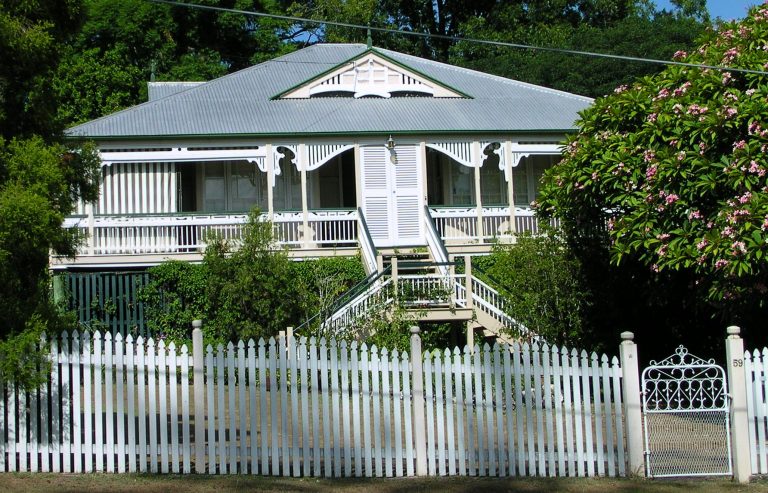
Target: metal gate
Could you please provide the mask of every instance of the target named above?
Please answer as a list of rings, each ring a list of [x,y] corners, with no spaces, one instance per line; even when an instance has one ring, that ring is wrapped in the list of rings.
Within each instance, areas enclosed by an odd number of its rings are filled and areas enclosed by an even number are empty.
[[[704,360],[688,353],[687,349],[681,345],[671,356],[659,362],[654,361],[642,372],[643,411],[646,475],[650,477],[681,476],[732,475],[729,417],[729,399],[724,369],[712,360]]]

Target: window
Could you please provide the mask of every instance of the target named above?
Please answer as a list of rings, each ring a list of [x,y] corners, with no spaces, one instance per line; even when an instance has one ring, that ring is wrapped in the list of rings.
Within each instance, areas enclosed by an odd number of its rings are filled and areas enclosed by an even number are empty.
[[[514,201],[516,206],[523,207],[530,207],[530,204],[537,198],[540,187],[540,182],[545,170],[553,166],[559,158],[559,156],[549,155],[532,155],[521,160],[517,167],[513,167],[514,193]]]
[[[237,161],[235,162],[208,162],[200,164],[201,182],[201,210],[208,212],[245,212],[256,206],[266,211],[267,203],[267,182],[266,173],[260,171],[256,164],[245,161]]]

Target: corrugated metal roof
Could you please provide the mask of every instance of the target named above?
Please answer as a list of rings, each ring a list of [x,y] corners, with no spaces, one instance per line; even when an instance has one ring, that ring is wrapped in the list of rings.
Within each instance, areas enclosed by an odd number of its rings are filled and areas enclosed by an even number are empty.
[[[206,82],[148,82],[148,100],[152,101],[166,97],[205,83]]]
[[[318,44],[211,81],[118,112],[69,129],[68,134],[96,138],[120,137],[250,135],[340,133],[473,132],[559,131],[573,128],[578,112],[591,104],[591,99],[391,51],[376,49],[385,56],[469,95],[471,98],[396,97],[387,99],[334,97],[303,99],[272,99],[275,95],[312,79],[346,61],[366,52],[367,46],[360,44]]]

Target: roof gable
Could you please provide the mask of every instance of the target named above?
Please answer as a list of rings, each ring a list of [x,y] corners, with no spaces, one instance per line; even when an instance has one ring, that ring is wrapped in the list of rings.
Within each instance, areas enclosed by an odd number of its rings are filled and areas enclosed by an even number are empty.
[[[441,98],[460,98],[468,96],[414,69],[396,61],[370,48],[365,52],[340,64],[336,67],[274,97],[274,99],[296,99],[326,96],[350,95],[355,98],[372,97],[390,98],[396,95],[421,96]]]

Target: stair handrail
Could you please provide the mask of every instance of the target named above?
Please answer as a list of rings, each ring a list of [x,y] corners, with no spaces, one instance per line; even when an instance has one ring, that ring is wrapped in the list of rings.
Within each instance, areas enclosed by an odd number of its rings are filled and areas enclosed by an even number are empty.
[[[358,221],[359,225],[358,230],[358,238],[360,243],[361,253],[364,264],[370,274],[378,272],[378,253],[373,241],[361,207],[358,207]]]
[[[449,262],[450,258],[446,248],[438,232],[428,206],[424,206],[425,212],[425,223],[427,246],[436,264],[441,265]],[[448,267],[440,266],[442,267],[438,267],[443,276],[448,276],[450,271]]]
[[[311,323],[320,317],[328,318],[341,309],[347,304],[352,302],[355,298],[369,290],[373,286],[375,286],[380,279],[392,271],[389,266],[382,271],[370,273],[367,277],[356,284],[349,289],[325,309],[320,311],[305,321],[293,330],[295,334],[300,334],[300,331],[309,327]]]
[[[530,336],[530,330],[507,313],[504,306],[508,301],[494,288],[473,273],[478,272],[491,281],[493,278],[481,269],[474,267],[471,281],[473,285],[472,294],[474,302],[482,309],[492,316],[494,316],[512,327],[514,327],[524,336]],[[476,285],[481,289],[474,289]],[[488,292],[490,296],[483,294]]]

